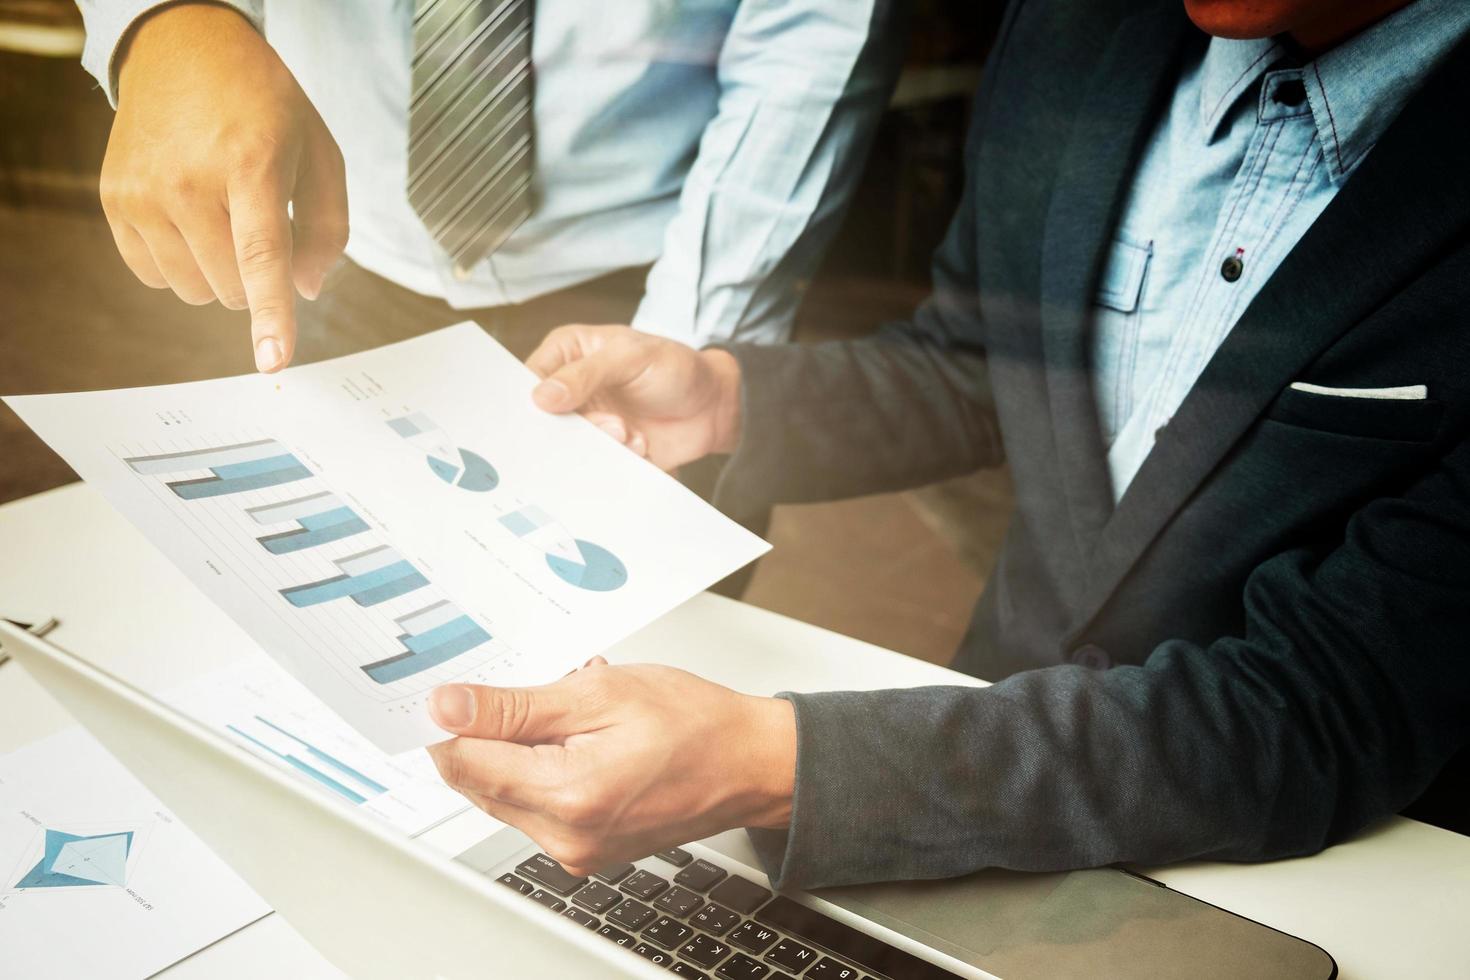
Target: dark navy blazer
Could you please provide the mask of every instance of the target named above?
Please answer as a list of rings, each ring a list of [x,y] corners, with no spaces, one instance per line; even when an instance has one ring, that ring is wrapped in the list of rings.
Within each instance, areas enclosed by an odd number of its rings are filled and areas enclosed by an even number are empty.
[[[963,204],[935,260],[935,293],[912,319],[869,339],[806,347],[734,347],[745,373],[743,442],[723,477],[719,500],[737,508],[898,490],[1009,460],[1019,499],[1008,537],[954,666],[998,683],[989,688],[793,695],[800,735],[792,832],[755,838],[782,886],[954,875],[986,866],[1042,870],[1203,858],[1257,860],[1313,852],[1413,802],[1470,740],[1470,120],[1470,46],[1462,44],[1420,90],[1233,328],[1117,505],[1112,502],[1087,362],[1090,300],[1134,164],[1175,86],[1182,56],[1207,40],[1185,17],[1180,0],[1024,0],[1009,10],[976,102]],[[1294,381],[1334,387],[1428,386],[1424,401],[1347,399],[1291,389]]]

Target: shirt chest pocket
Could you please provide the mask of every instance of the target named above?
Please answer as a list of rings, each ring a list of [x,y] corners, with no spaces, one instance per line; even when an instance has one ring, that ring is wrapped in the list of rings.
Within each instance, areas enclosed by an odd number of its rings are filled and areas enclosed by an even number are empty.
[[[1138,309],[1152,253],[1152,243],[1140,244],[1120,236],[1112,242],[1098,285],[1095,298],[1096,305],[1124,314],[1132,314]]]

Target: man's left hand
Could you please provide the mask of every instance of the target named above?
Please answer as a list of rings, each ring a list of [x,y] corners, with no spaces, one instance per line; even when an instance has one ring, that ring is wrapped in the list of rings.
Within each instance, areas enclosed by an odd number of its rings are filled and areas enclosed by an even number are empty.
[[[429,707],[436,723],[459,737],[428,747],[443,779],[485,812],[521,830],[574,874],[583,874],[735,827],[785,827],[789,823],[796,757],[795,710],[785,700],[747,696],[674,668],[654,665],[609,666],[600,659],[550,685],[534,688],[496,688],[456,684],[434,690]]]

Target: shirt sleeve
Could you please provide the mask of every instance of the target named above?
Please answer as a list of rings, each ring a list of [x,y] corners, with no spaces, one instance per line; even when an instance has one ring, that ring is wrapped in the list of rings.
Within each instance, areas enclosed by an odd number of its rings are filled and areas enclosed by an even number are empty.
[[[114,108],[117,104],[117,74],[116,55],[123,40],[138,20],[155,9],[169,4],[173,0],[77,0],[77,5],[83,18],[86,36],[81,61],[83,68],[97,80]],[[236,10],[244,16],[259,30],[263,29],[263,0],[220,0],[223,4]]]
[[[875,128],[894,84],[905,40],[906,16],[892,0],[793,0],[783,3],[741,3],[718,59],[719,101],[684,185],[678,210],[666,230],[660,257],[650,272],[645,296],[632,325],[697,346],[728,340],[774,342],[788,338],[803,283],[812,273],[851,196]]]

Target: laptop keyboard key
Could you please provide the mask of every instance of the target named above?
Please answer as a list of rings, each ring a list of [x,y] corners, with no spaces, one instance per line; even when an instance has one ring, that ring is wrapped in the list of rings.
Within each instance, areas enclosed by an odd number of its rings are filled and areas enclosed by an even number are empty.
[[[727,935],[726,939],[731,945],[758,956],[762,954],[775,943],[779,937],[775,932],[752,921],[746,921]]]
[[[517,867],[516,873],[563,897],[567,896],[587,883],[587,878],[571,875],[557,862],[545,854],[536,854]]]
[[[683,918],[705,903],[703,897],[680,886],[676,885],[656,899],[653,903],[655,907],[668,914],[679,918]]]
[[[859,980],[860,972],[855,968],[847,966],[829,957],[824,957],[804,976],[812,980]]]
[[[598,914],[602,914],[623,900],[623,896],[616,890],[606,885],[596,882],[591,882],[572,896],[572,902]]]
[[[739,876],[731,876],[712,890],[709,895],[710,900],[749,915],[766,902],[772,896],[769,891]]]
[[[740,915],[715,903],[708,903],[689,919],[690,924],[701,930],[717,936],[721,936],[740,921]]]
[[[615,924],[634,931],[638,930],[656,917],[657,913],[650,907],[633,899],[627,899],[607,913],[607,919]]]
[[[654,856],[668,863],[681,868],[692,862],[693,857],[689,852],[677,847],[658,852]]]
[[[596,872],[592,876],[610,885],[616,885],[635,870],[635,866],[631,863],[622,863]]]
[[[655,943],[665,949],[673,950],[690,939],[694,932],[691,928],[666,916],[661,916],[643,932],[642,938]]]
[[[768,970],[763,964],[742,953],[736,952],[716,969],[715,976],[721,980],[762,980],[767,976]]]
[[[638,870],[624,880],[620,886],[622,891],[635,897],[646,901],[650,900],[668,888],[669,884],[665,879],[646,871]]]
[[[561,914],[582,926],[589,929],[595,929],[599,927],[600,921],[595,917],[573,906],[568,906]]]
[[[657,965],[667,966],[674,962],[673,954],[645,943],[640,942],[633,948],[635,952]]]
[[[543,889],[536,889],[531,893],[530,898],[555,912],[562,912],[566,907],[566,903],[560,900],[554,895]]]
[[[679,955],[706,969],[712,968],[731,952],[730,947],[722,941],[700,934],[696,934],[678,950]]]
[[[814,950],[788,938],[782,938],[766,956],[769,961],[784,969],[798,974],[818,957]]]
[[[497,882],[507,886],[516,890],[523,895],[527,895],[535,890],[535,886],[509,872],[507,872],[497,878]]]
[[[610,925],[604,924],[597,930],[597,934],[609,939],[622,946],[629,946],[635,942],[632,936]]]
[[[670,969],[670,973],[688,980],[709,980],[708,975],[684,962],[676,962]]]
[[[704,892],[727,876],[726,871],[710,862],[702,859],[697,859],[677,874],[674,879],[675,883],[695,891]]]

